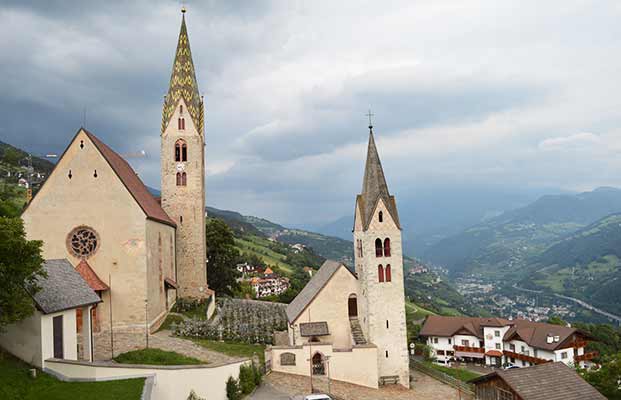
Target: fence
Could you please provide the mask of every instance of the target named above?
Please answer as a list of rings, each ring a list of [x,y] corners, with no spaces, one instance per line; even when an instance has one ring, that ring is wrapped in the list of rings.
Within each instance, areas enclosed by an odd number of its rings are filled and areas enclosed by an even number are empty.
[[[454,388],[467,395],[474,396],[474,391],[472,385],[466,383],[460,380],[440,371],[426,365],[424,363],[413,358],[410,358],[410,367],[416,370],[442,382]]]

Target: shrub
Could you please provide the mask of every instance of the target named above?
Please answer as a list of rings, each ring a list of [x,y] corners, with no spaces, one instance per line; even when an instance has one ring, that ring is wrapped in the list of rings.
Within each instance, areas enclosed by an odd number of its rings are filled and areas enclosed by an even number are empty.
[[[239,381],[230,376],[227,381],[226,383],[226,387],[227,399],[232,400],[240,400],[242,396],[241,393],[239,385]]]
[[[258,368],[253,362],[252,367],[252,368],[254,375],[254,380],[255,386],[260,386],[262,382],[262,374],[260,368]]]
[[[239,375],[239,385],[240,389],[243,394],[249,394],[254,390],[255,386],[255,376],[253,366],[247,365],[241,365]]]

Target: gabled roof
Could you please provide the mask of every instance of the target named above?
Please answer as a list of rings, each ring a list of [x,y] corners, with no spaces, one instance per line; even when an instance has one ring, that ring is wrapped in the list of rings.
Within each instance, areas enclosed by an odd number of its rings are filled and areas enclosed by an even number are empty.
[[[99,297],[71,264],[68,260],[63,259],[44,260],[43,268],[47,274],[47,278],[39,277],[35,280],[40,290],[31,295],[37,307],[42,313],[47,314],[86,306],[102,302]]]
[[[76,266],[76,270],[94,291],[104,291],[109,289],[109,286],[101,280],[85,259],[82,259],[78,265]]]
[[[90,139],[116,174],[149,219],[175,227],[175,223],[166,213],[155,199],[130,165],[120,156],[93,134],[82,127],[81,129]]]
[[[343,267],[357,279],[353,273],[341,263],[331,260],[326,260],[317,273],[315,273],[311,279],[298,295],[293,300],[286,308],[286,312],[289,322],[293,323],[306,308],[326,285],[339,268]]]
[[[508,325],[511,321],[497,318],[477,318],[469,317],[429,315],[426,319],[420,332],[420,336],[434,336],[447,337],[452,336],[458,332],[464,330],[483,340],[483,326],[494,327],[500,327]]]
[[[587,334],[574,328],[545,323],[537,322],[521,319],[509,320],[498,318],[454,317],[434,315],[430,315],[426,319],[420,332],[420,336],[431,336],[450,337],[461,331],[466,331],[471,332],[480,339],[484,339],[483,332],[483,327],[509,327],[503,338],[504,341],[509,341],[515,339],[522,340],[530,346],[540,349],[547,350],[555,350],[559,348],[567,347],[565,342],[575,333],[587,338],[590,338]],[[559,340],[548,344],[547,340],[548,336],[558,336]]]
[[[485,382],[497,377],[501,379],[524,400],[562,400],[605,399],[605,397],[578,375],[576,371],[561,362],[541,364],[529,367],[504,370],[498,370],[492,373],[474,379],[469,382],[476,384]]]
[[[372,129],[370,129],[366,163],[362,190],[361,194],[357,196],[356,202],[360,210],[361,221],[364,231],[368,228],[380,199],[383,201],[390,215],[398,228],[401,229],[395,200],[394,196],[390,195],[381,164],[378,152],[375,143]]]
[[[185,12],[182,17],[182,21],[175,58],[173,64],[168,93],[163,106],[162,119],[162,133],[164,132],[181,98],[183,98],[185,102],[187,110],[201,135],[203,131],[203,123],[204,115],[203,104],[200,98],[189,41],[185,20]]]

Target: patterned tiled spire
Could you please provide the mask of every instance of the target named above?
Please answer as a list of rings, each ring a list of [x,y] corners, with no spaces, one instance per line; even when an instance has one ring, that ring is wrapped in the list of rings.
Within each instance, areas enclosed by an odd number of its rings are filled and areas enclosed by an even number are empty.
[[[394,222],[400,229],[400,224],[395,200],[394,196],[390,195],[379,156],[375,143],[371,123],[370,125],[369,140],[368,144],[367,157],[363,182],[362,192],[358,197],[358,202],[362,216],[363,229],[367,229],[377,206],[379,199],[382,199]]]
[[[185,9],[182,9],[183,14],[177,48],[172,70],[168,93],[163,106],[162,121],[162,133],[164,132],[177,106],[180,99],[183,98],[186,104],[187,110],[190,115],[200,134],[203,134],[204,114],[203,103],[200,97],[194,67],[185,20]]]

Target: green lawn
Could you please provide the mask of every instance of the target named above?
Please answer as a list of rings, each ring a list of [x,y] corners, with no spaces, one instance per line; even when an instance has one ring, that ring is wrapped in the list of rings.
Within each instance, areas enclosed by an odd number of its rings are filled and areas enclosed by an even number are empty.
[[[115,361],[122,364],[132,364],[155,365],[187,365],[208,364],[206,362],[174,352],[153,348],[137,350],[120,354],[120,355],[114,358]]]
[[[477,377],[481,376],[480,374],[461,368],[454,368],[442,366],[434,362],[425,362],[425,365],[462,381],[466,382]]]
[[[7,354],[0,351],[0,399],[5,400],[64,400],[69,399],[92,400],[140,400],[144,382],[144,378],[126,380],[97,382],[63,382],[38,370],[37,378],[30,378],[29,373],[31,366]]]
[[[246,357],[251,358],[256,353],[259,357],[262,363],[264,363],[264,353],[265,345],[240,343],[225,342],[203,339],[191,339],[202,346],[214,351],[237,357]]]
[[[419,320],[424,318],[428,315],[434,314],[433,312],[423,308],[407,300],[405,304],[406,310],[406,319],[409,321]]]

